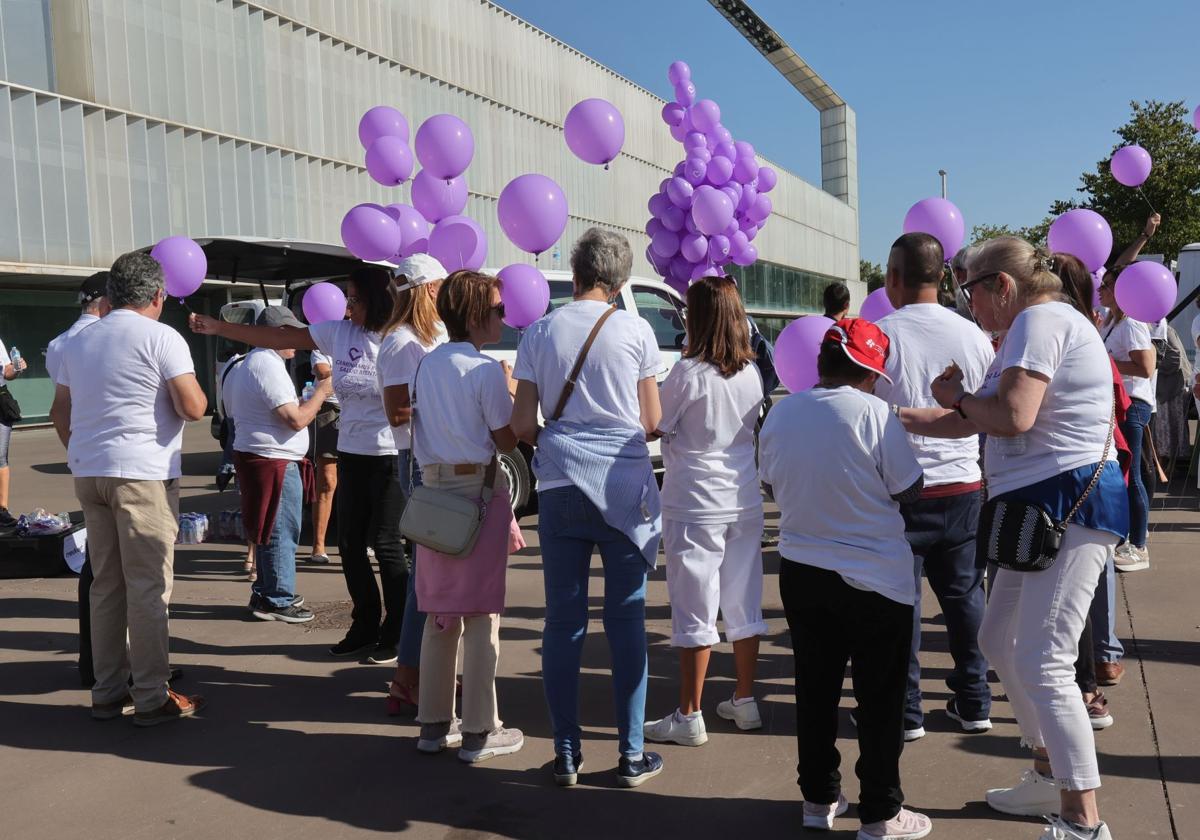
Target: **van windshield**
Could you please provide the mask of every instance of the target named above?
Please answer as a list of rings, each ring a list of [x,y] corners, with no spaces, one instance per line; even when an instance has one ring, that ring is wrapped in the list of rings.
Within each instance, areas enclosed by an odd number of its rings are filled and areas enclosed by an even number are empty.
[[[549,280],[550,300],[547,313],[571,301],[573,297],[573,285],[571,280]],[[488,350],[505,350],[516,351],[519,340],[519,331],[505,325],[499,344],[488,346]]]
[[[222,308],[220,315],[221,320],[231,323],[242,325],[254,325],[257,315],[256,308],[237,306],[227,306]],[[222,364],[234,355],[240,353],[244,353],[248,349],[246,345],[223,338],[217,340],[216,356],[217,362]]]

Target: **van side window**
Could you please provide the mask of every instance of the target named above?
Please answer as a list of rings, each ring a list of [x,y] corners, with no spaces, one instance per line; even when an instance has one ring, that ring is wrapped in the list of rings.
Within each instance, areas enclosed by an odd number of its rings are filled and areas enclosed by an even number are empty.
[[[634,285],[632,289],[634,301],[639,315],[649,323],[654,332],[660,349],[677,350],[680,346],[680,337],[685,331],[685,322],[678,302],[666,292],[652,287]]]

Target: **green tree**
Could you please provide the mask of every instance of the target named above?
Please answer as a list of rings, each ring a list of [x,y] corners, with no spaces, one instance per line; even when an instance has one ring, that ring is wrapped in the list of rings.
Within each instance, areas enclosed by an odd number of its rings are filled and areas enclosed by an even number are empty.
[[[974,245],[986,240],[1003,236],[1015,236],[1024,239],[1037,246],[1045,246],[1048,230],[1053,218],[1047,216],[1039,224],[1014,229],[1007,225],[996,225],[982,224],[974,226],[971,233],[971,241]]]
[[[860,259],[860,280],[867,282],[868,293],[882,287],[884,284],[885,273],[883,268],[878,264],[865,260]]]
[[[1055,216],[1077,207],[1087,207],[1101,214],[1111,224],[1114,240],[1114,254],[1120,253],[1138,236],[1151,212],[1150,205],[1162,215],[1162,224],[1145,252],[1164,254],[1169,261],[1188,243],[1200,241],[1200,140],[1189,119],[1190,114],[1183,102],[1163,102],[1149,100],[1144,103],[1130,102],[1132,114],[1128,122],[1115,130],[1120,140],[1111,151],[1136,143],[1148,151],[1154,164],[1151,175],[1142,188],[1145,198],[1135,189],[1123,186],[1112,177],[1108,167],[1111,156],[1097,163],[1096,172],[1083,172],[1078,190],[1084,196],[1080,199],[1056,202],[1050,210]]]

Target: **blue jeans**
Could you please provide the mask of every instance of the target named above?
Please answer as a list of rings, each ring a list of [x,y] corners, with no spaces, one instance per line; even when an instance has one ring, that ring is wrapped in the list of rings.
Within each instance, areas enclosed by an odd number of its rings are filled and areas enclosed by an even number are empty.
[[[1092,632],[1094,659],[1098,662],[1120,662],[1125,650],[1115,632],[1116,608],[1116,576],[1113,558],[1111,553],[1107,560],[1105,570],[1101,573],[1089,612],[1092,624]]]
[[[1130,516],[1130,532],[1127,538],[1131,544],[1138,547],[1144,547],[1147,541],[1149,498],[1143,481],[1141,464],[1144,435],[1144,430],[1151,420],[1152,409],[1150,404],[1140,399],[1134,399],[1120,428],[1127,441],[1131,454],[1128,489]]]
[[[620,753],[631,758],[642,753],[648,663],[645,623],[645,597],[648,566],[638,547],[622,533],[608,525],[595,505],[576,487],[562,487],[539,493],[539,534],[542,549],[546,608],[542,655],[544,689],[553,727],[555,754],[575,753],[581,750],[581,729],[577,718],[581,660],[588,619],[588,586],[592,551],[599,548],[605,576],[603,623],[610,650]]]
[[[901,507],[906,526],[906,537],[914,553],[917,600],[914,607],[912,640],[909,661],[905,729],[923,727],[920,683],[921,583],[922,567],[944,615],[949,647],[955,666],[945,682],[956,698],[957,711],[965,720],[981,720],[990,717],[991,692],[987,682],[988,663],[979,648],[978,633],[986,605],[983,583],[984,564],[976,558],[976,530],[980,509],[980,494],[973,492],[949,497],[921,500]]]
[[[425,620],[425,614],[419,611],[415,591],[415,582],[417,561],[416,546],[410,541],[406,541],[406,549],[409,559],[409,570],[406,598],[399,641],[397,646],[398,664],[419,669],[422,637]],[[409,473],[412,450],[399,450],[397,461],[397,475],[406,501],[414,488],[422,484],[420,467],[414,463],[412,465],[413,473],[411,486],[409,482]]]
[[[303,488],[297,462],[290,462],[285,469],[282,490],[269,543],[256,545],[256,561],[258,569],[258,578],[252,585],[252,590],[273,607],[282,609],[290,606],[295,598],[295,561],[298,542],[300,537],[303,500]]]

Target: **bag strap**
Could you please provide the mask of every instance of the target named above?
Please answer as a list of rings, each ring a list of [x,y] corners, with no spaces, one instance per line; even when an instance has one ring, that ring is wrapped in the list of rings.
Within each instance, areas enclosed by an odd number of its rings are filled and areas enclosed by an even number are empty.
[[[408,467],[408,487],[410,493],[415,479],[415,443],[417,410],[416,409],[416,388],[420,367],[428,353],[421,357],[415,370],[410,391],[410,419],[409,423],[410,433],[410,453]]]
[[[549,419],[556,421],[560,418],[575,387],[576,382],[589,351],[597,337],[600,330],[606,321],[610,317],[618,310],[614,304],[598,319],[589,334],[570,373],[567,378],[554,413]]]
[[[1079,499],[1058,526],[1061,531],[1078,512],[1085,501],[1097,485],[1101,475],[1106,465],[1114,438],[1116,400],[1114,395],[1108,433],[1102,457],[1087,487]]]
[[[245,360],[249,354],[247,353],[236,356],[230,364],[226,368],[221,377],[221,409],[223,417],[228,418],[228,414],[225,407],[224,395],[225,393],[225,384],[228,377],[235,367]]]

